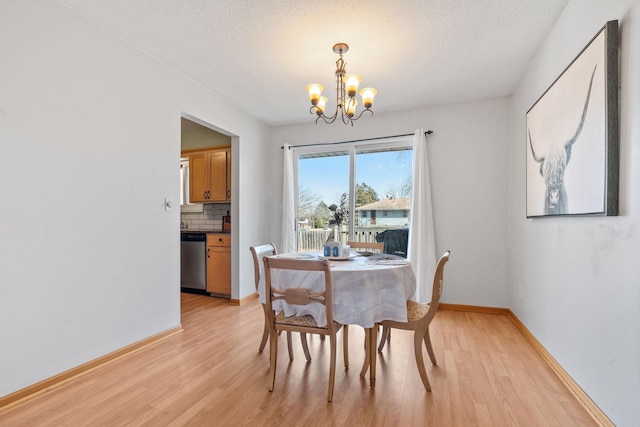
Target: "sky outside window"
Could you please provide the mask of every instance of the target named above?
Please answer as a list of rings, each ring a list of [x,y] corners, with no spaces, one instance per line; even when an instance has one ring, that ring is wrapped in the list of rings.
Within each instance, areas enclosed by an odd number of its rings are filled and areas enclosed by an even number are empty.
[[[361,151],[357,153],[356,160],[356,183],[360,184],[365,183],[376,191],[379,199],[384,199],[390,196],[401,197],[398,192],[407,181],[411,182],[412,168],[412,150],[402,150],[400,151]],[[410,199],[410,193],[405,196]]]
[[[299,163],[299,185],[300,191],[317,197],[319,201],[323,201],[328,205],[334,203],[338,204],[342,194],[348,192],[349,180],[349,159],[348,152],[344,151],[328,157],[300,158]],[[397,151],[358,152],[356,159],[356,183],[365,183],[376,191],[380,199],[386,198],[394,188],[400,188],[406,180],[411,178],[412,170],[412,149]]]
[[[301,195],[304,191],[309,196],[318,197],[318,202],[323,201],[329,206],[334,203],[338,204],[342,194],[348,192],[349,182],[349,156],[348,152],[341,152],[330,157],[302,158],[299,161],[299,189]]]

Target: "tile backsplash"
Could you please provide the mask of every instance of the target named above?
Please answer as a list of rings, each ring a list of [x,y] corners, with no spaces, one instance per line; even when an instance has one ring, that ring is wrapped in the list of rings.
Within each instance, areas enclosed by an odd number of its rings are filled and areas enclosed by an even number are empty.
[[[204,212],[198,213],[191,213],[187,212],[181,213],[181,229],[201,231],[218,231],[222,230],[223,226],[222,224],[223,216],[227,215],[227,212],[231,210],[230,203],[215,203],[211,204],[204,204]]]

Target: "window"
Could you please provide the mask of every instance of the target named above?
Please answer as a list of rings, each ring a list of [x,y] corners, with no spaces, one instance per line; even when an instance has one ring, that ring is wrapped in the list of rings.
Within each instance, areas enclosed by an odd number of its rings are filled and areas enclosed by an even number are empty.
[[[189,204],[189,158],[181,158],[180,163],[180,204],[185,205]]]
[[[195,203],[191,204],[189,201],[189,158],[180,158],[180,207],[181,212],[203,212],[204,205]]]
[[[345,210],[346,214],[335,238],[341,241],[374,241],[378,234],[388,229],[406,227],[407,222],[398,211],[404,211],[410,204],[412,185],[412,136],[378,141],[366,141],[294,148],[294,169],[297,206],[297,223],[307,220],[308,227],[297,229],[298,251],[319,251],[334,227],[330,222],[334,218],[328,207],[334,204]],[[366,206],[371,208],[355,211],[357,207]],[[376,210],[382,210],[383,214],[376,218]],[[410,215],[407,210],[405,218]]]

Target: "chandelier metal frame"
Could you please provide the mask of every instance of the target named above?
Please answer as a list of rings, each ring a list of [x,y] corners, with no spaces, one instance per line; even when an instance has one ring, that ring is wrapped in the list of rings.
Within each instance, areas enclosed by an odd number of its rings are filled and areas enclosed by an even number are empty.
[[[366,112],[374,114],[371,108],[373,104],[373,99],[377,93],[376,89],[372,88],[365,88],[359,91],[362,97],[364,109],[360,113],[356,115],[356,109],[358,102],[355,97],[358,92],[358,85],[360,81],[360,76],[356,75],[347,75],[346,70],[346,63],[342,55],[350,49],[347,43],[338,43],[333,46],[333,52],[339,55],[336,65],[335,77],[336,81],[336,109],[333,115],[329,116],[325,115],[325,105],[327,98],[321,96],[321,91],[325,88],[319,84],[309,84],[307,88],[312,106],[310,108],[310,113],[317,115],[315,122],[316,126],[321,118],[327,124],[332,124],[339,116],[345,125],[349,125],[353,126],[353,122],[359,119]]]

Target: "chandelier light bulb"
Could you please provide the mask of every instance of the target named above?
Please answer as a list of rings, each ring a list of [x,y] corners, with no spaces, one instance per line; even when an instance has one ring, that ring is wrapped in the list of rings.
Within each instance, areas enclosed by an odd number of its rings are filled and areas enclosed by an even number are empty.
[[[352,98],[357,94],[359,84],[361,81],[361,76],[353,74],[351,75],[347,75],[344,77],[345,87],[348,96]]]
[[[328,100],[327,98],[323,96],[317,101],[317,106],[316,104],[317,110],[317,114],[320,115],[324,113],[326,103]]]
[[[358,102],[355,98],[354,98],[347,100],[347,115],[350,119],[351,118],[355,115]]]
[[[371,108],[374,100],[375,95],[377,94],[377,90],[374,88],[372,88],[368,87],[370,88],[365,88],[361,89],[359,93],[360,93],[364,107],[367,109]]]
[[[312,104],[312,105],[316,106],[321,97],[321,93],[324,89],[323,85],[313,83],[307,86],[306,89],[309,95],[310,100]]]

